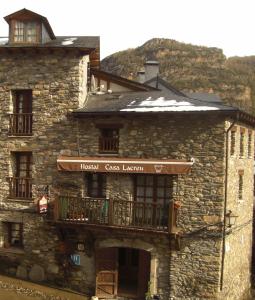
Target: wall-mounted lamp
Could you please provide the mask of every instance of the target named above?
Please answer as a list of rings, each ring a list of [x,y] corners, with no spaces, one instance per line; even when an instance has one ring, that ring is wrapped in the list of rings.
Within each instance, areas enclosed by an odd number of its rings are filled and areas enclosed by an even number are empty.
[[[229,210],[225,217],[226,219],[226,226],[228,227],[232,227],[234,224],[235,226],[236,220],[238,216],[233,214],[231,210]]]

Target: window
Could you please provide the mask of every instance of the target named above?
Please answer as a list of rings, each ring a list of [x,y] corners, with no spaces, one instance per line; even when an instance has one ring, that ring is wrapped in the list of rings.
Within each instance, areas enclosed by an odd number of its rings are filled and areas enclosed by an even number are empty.
[[[253,132],[249,131],[248,136],[248,158],[251,158],[252,154],[252,133]]]
[[[35,43],[39,40],[37,32],[37,23],[35,22],[28,22],[16,21],[14,22],[13,35],[13,41],[19,43]]]
[[[14,198],[18,198],[31,199],[32,197],[32,180],[31,176],[32,170],[32,153],[30,152],[15,152],[14,155],[14,172],[15,176],[11,178],[10,179],[10,197]]]
[[[232,157],[235,153],[236,139],[236,131],[234,130],[231,131],[230,142],[230,154]]]
[[[171,191],[171,186],[172,182],[171,177],[162,175],[137,175],[135,178],[135,191],[134,193],[136,202],[140,202],[144,203],[143,209],[139,204],[136,205],[137,209],[135,214],[138,219],[142,219],[146,223],[152,223],[152,225],[158,224],[159,225],[167,225],[168,216],[169,210],[168,211]]]
[[[245,171],[241,170],[239,172],[239,178],[238,193],[238,200],[243,200],[243,178],[244,172]]]
[[[90,173],[87,178],[88,180],[88,196],[90,197],[101,198],[105,198],[106,196],[106,175],[101,173]]]
[[[13,111],[14,113],[10,115],[10,129],[9,134],[12,135],[24,135],[24,136],[33,134],[32,133],[32,90],[16,90],[12,92],[13,100]]]
[[[240,132],[240,149],[239,156],[242,157],[244,156],[244,143],[245,133],[245,129],[242,129],[241,127]]]
[[[140,202],[144,202],[151,203],[156,202],[161,204],[164,205],[168,204],[170,197],[170,189],[171,191],[170,183],[171,181],[169,176],[151,175],[137,175],[135,178],[135,200]]]
[[[117,128],[102,128],[100,129],[99,146],[99,153],[118,153],[119,147],[119,129]]]
[[[7,222],[3,223],[5,224],[7,229],[8,245],[11,246],[18,247],[22,247],[23,245],[23,224],[21,223]]]

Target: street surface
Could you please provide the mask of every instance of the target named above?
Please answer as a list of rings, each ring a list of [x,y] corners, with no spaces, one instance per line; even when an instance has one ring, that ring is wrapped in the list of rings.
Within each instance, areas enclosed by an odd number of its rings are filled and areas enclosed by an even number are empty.
[[[24,281],[10,277],[0,275],[0,300],[87,300],[87,297],[81,295],[66,291],[56,289]]]

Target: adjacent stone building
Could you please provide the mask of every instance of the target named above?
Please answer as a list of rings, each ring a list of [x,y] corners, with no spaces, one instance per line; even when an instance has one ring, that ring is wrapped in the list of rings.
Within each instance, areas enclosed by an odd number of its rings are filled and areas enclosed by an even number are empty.
[[[10,26],[10,36],[0,44],[1,164],[0,255],[2,270],[18,277],[38,281],[45,281],[77,290],[89,296],[96,295],[101,298],[143,299],[147,298],[174,299],[241,299],[249,294],[252,235],[254,118],[247,114],[217,101],[207,101],[186,95],[170,87],[161,91],[155,87],[135,82],[99,70],[99,37],[56,37],[46,18],[25,9],[5,17]]]

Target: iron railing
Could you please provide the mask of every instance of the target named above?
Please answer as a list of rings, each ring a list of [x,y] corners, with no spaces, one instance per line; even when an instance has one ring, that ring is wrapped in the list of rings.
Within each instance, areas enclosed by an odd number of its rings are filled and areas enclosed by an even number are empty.
[[[108,138],[104,137],[100,137],[99,140],[99,152],[102,153],[118,153],[119,144],[119,140],[118,137]]]
[[[20,136],[28,136],[32,135],[32,113],[14,113],[9,115],[10,118],[9,135]]]
[[[9,197],[12,198],[28,199],[32,199],[32,179],[30,178],[11,177],[9,177],[9,178]]]

